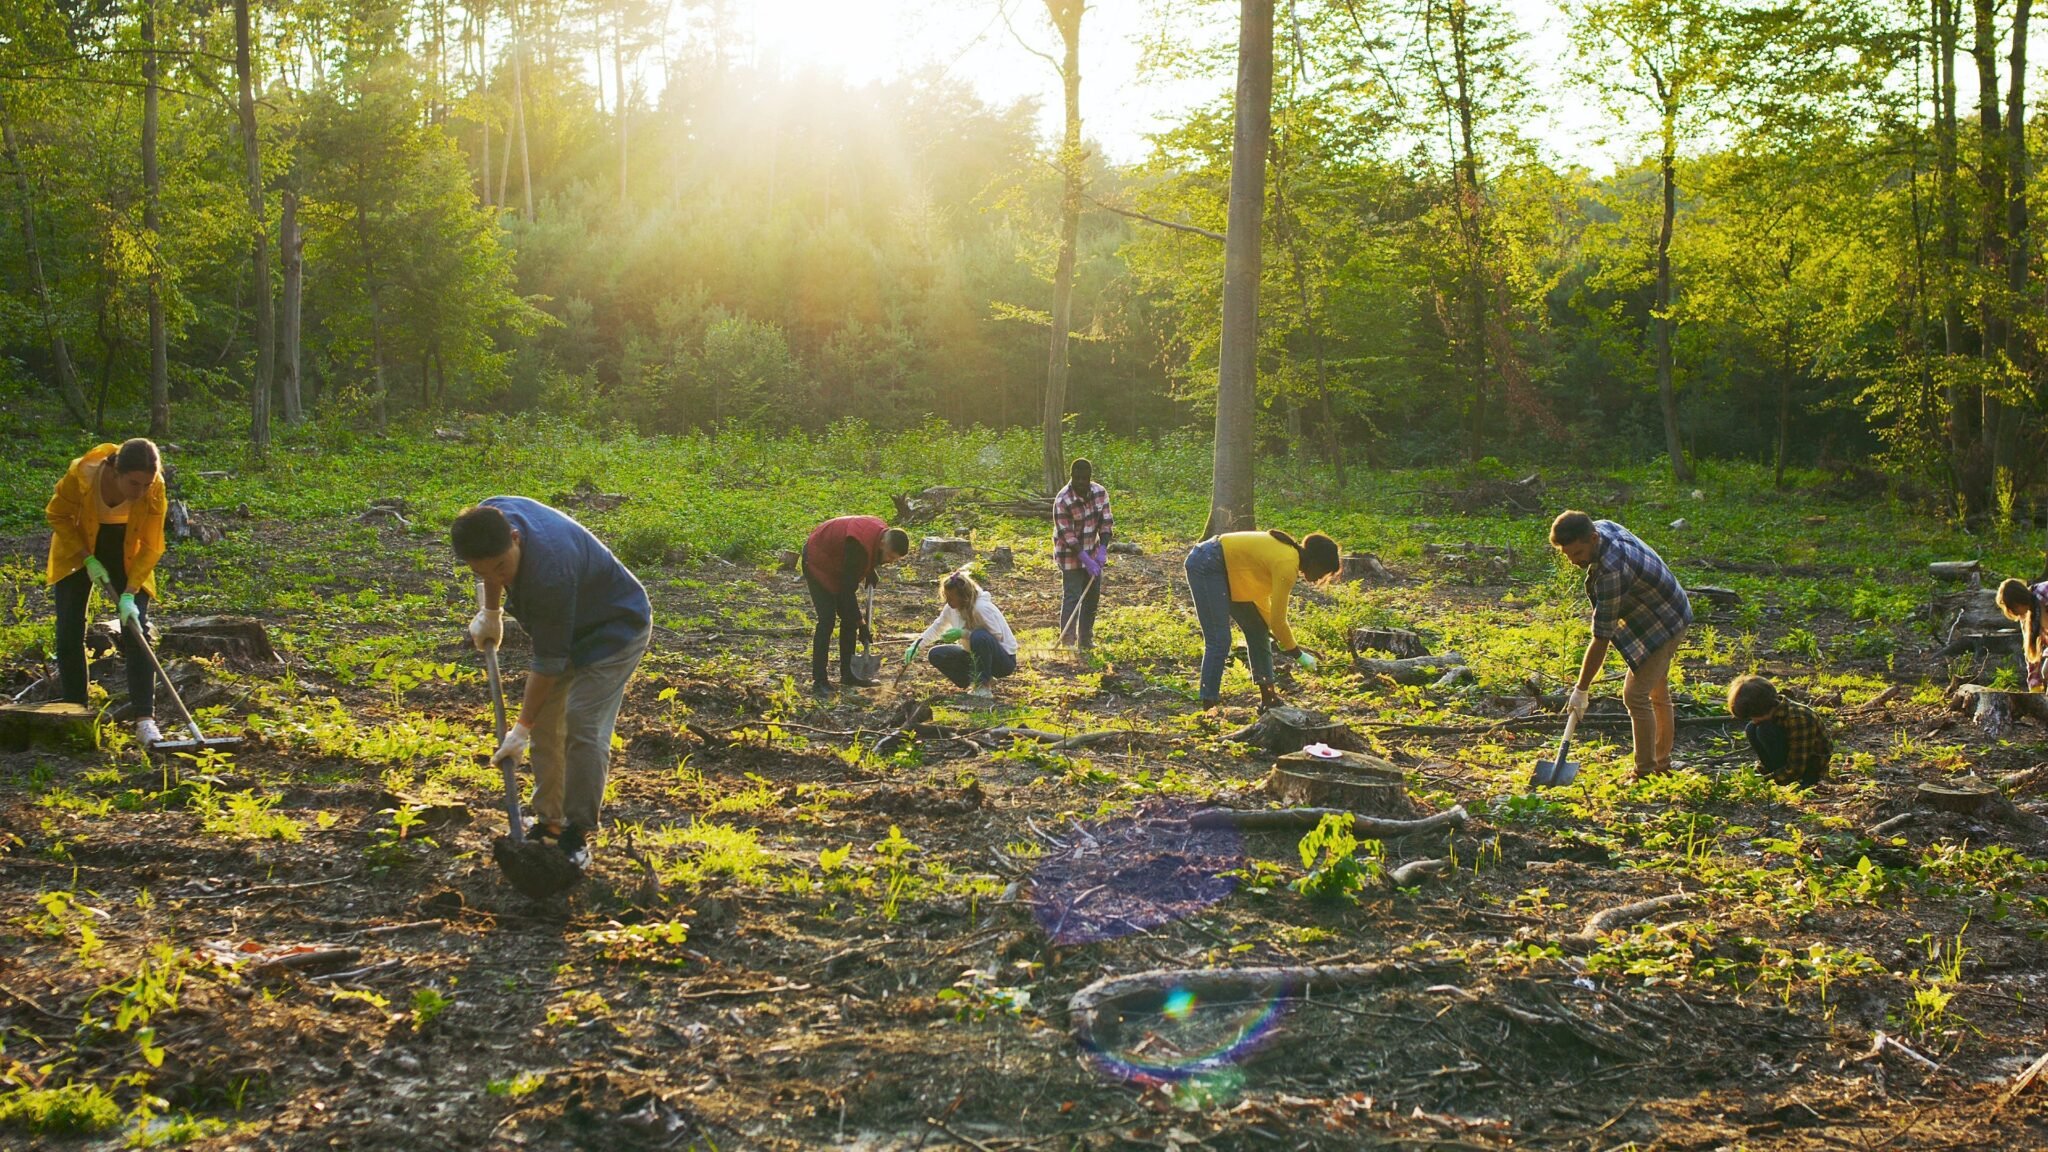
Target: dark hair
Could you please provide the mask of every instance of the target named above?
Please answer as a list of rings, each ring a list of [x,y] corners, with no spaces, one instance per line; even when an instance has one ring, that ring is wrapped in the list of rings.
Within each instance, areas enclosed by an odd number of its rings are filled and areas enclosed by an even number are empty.
[[[907,532],[899,528],[890,528],[883,535],[881,539],[883,547],[900,555],[908,555],[910,548],[910,542]]]
[[[1070,471],[1071,482],[1076,485],[1083,485],[1092,481],[1093,463],[1085,457],[1075,459],[1072,463]]]
[[[154,474],[160,470],[160,455],[157,447],[150,439],[137,437],[122,443],[113,458],[118,473],[148,472]]]
[[[490,559],[504,554],[512,545],[512,526],[501,510],[490,505],[478,505],[466,509],[458,515],[451,526],[451,543],[458,558],[465,561]]]
[[[1727,710],[1736,718],[1746,720],[1759,719],[1769,714],[1778,704],[1780,697],[1774,685],[1768,680],[1756,675],[1743,675],[1732,682],[1727,693]]]
[[[1997,590],[1997,601],[2004,614],[2010,619],[2023,619],[2036,605],[2036,599],[2028,585],[2019,579],[2008,578],[2001,583]]]
[[[1303,540],[1299,542],[1282,530],[1274,529],[1267,532],[1271,537],[1295,549],[1302,567],[1313,569],[1326,577],[1340,571],[1342,566],[1341,552],[1337,544],[1329,535],[1318,532],[1311,533]]]
[[[1560,514],[1554,521],[1550,530],[1549,540],[1554,545],[1562,547],[1589,538],[1595,534],[1595,526],[1591,516],[1581,511],[1569,510]]]

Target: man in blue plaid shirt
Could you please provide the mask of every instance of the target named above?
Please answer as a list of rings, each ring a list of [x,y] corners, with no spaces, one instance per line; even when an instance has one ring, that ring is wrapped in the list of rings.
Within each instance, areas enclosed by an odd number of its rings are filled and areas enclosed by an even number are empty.
[[[1091,650],[1113,520],[1107,489],[1092,481],[1092,463],[1083,457],[1072,462],[1069,484],[1054,499],[1054,560],[1062,575],[1061,645],[1076,645],[1084,655]]]
[[[1622,526],[1607,520],[1596,521],[1582,511],[1566,511],[1554,520],[1549,540],[1572,563],[1585,571],[1585,591],[1593,606],[1590,643],[1565,710],[1582,716],[1589,700],[1589,692],[1611,646],[1619,649],[1629,669],[1622,698],[1631,718],[1635,772],[1639,778],[1670,771],[1676,722],[1669,692],[1670,670],[1692,616],[1689,598],[1659,554]]]

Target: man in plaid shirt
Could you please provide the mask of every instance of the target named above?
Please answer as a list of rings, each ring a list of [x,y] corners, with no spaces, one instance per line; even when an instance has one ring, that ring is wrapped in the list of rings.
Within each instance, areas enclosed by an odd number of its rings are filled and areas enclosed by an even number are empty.
[[[1107,489],[1092,481],[1092,463],[1083,457],[1072,463],[1070,482],[1054,499],[1054,560],[1062,576],[1061,645],[1076,644],[1084,655],[1092,649],[1093,631],[1099,604],[1104,567],[1114,522]]]
[[[1670,771],[1676,722],[1669,692],[1670,669],[1692,618],[1688,596],[1659,555],[1624,527],[1608,520],[1595,521],[1584,512],[1568,511],[1555,518],[1549,540],[1572,563],[1585,571],[1585,591],[1593,606],[1590,642],[1566,710],[1583,716],[1592,686],[1611,646],[1619,649],[1628,667],[1622,698],[1631,718],[1635,771],[1639,778]]]
[[[1783,697],[1771,682],[1759,676],[1744,675],[1731,684],[1727,699],[1728,711],[1738,719],[1746,720],[1745,733],[1767,776],[1775,782],[1809,788],[1817,785],[1827,772],[1833,748],[1824,723],[1812,709]]]

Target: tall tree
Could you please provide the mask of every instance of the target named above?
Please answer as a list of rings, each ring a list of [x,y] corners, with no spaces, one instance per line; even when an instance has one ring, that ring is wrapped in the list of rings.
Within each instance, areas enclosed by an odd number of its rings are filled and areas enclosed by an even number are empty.
[[[1085,5],[1079,0],[1045,0],[1048,16],[1061,37],[1063,54],[1058,66],[1063,88],[1064,127],[1059,157],[1062,180],[1059,227],[1059,244],[1053,287],[1042,439],[1042,482],[1047,492],[1057,492],[1065,480],[1066,468],[1062,441],[1070,367],[1070,346],[1076,255],[1082,206],[1085,157],[1083,149],[1080,98],[1080,36]]]
[[[160,91],[156,0],[146,0],[139,25],[143,42],[144,110],[141,137],[141,154],[144,188],[144,232],[146,237],[148,342],[149,346],[149,433],[155,438],[169,435],[168,343],[163,298],[163,257],[161,249],[161,180],[158,151]]]
[[[285,421],[291,426],[304,421],[301,376],[302,314],[303,310],[304,238],[299,212],[300,197],[297,188],[287,187],[282,191],[279,230],[279,249],[282,279],[278,364],[279,392]]]
[[[260,459],[269,447],[274,335],[274,319],[265,218],[264,187],[253,91],[250,0],[235,0],[236,72],[239,94],[239,115],[246,172],[246,187],[251,221],[251,286],[256,344],[254,374],[251,389],[251,448]]]
[[[1255,523],[1255,436],[1259,297],[1262,274],[1262,235],[1265,193],[1265,168],[1270,144],[1273,73],[1273,0],[1240,0],[1237,76],[1225,252],[1213,458],[1212,503],[1204,535],[1249,528]]]

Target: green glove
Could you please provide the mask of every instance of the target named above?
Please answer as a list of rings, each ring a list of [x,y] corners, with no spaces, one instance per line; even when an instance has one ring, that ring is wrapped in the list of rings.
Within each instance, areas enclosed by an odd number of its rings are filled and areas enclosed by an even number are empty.
[[[88,556],[85,561],[84,567],[94,584],[104,590],[110,588],[111,580],[109,572],[96,556]]]
[[[911,645],[907,651],[903,661],[906,666],[913,663],[922,644],[921,638]]]
[[[949,643],[957,641],[962,637],[963,633],[962,629],[958,627],[954,627],[949,629],[939,637],[941,641]]]
[[[1302,668],[1312,671],[1318,667],[1318,659],[1306,649],[1298,651],[1298,662]]]
[[[118,598],[117,604],[119,617],[124,627],[130,627],[139,631],[141,627],[140,611],[133,593],[122,593]]]

